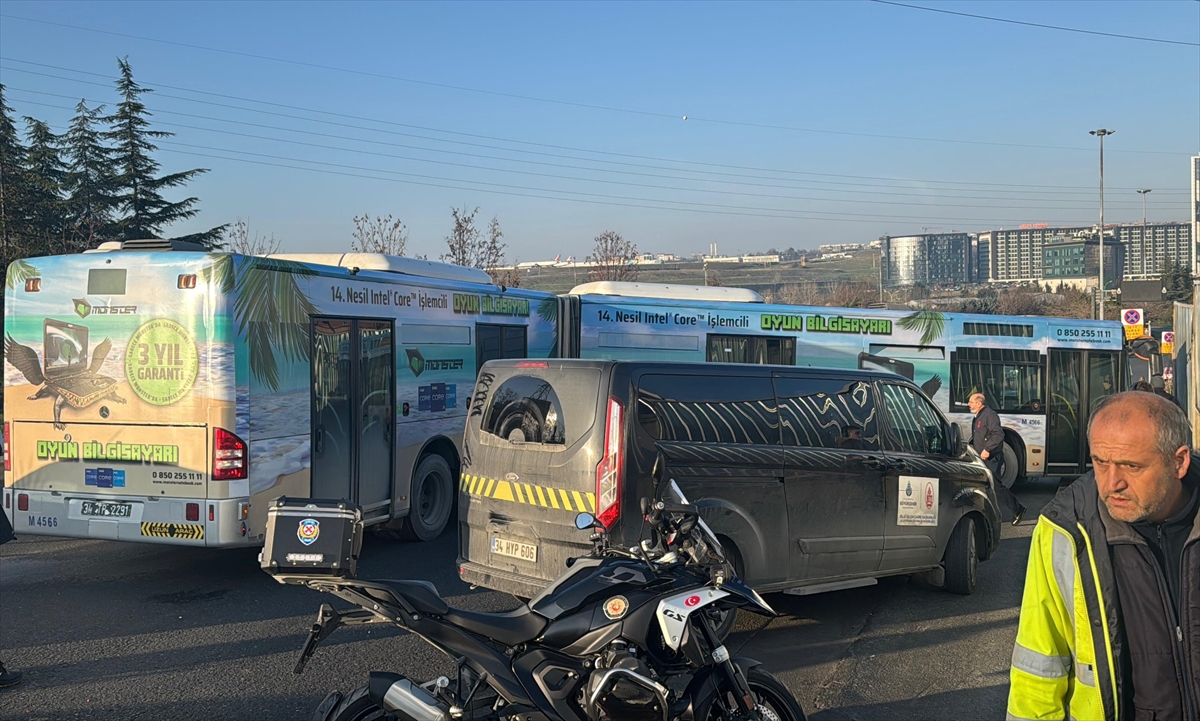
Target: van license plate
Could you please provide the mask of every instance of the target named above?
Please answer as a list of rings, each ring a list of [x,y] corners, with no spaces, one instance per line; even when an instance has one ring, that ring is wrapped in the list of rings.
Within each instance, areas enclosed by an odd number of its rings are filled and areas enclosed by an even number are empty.
[[[494,554],[506,556],[533,563],[536,563],[538,549],[536,545],[508,540],[493,536],[492,541],[491,550]]]
[[[129,504],[83,501],[81,505],[81,515],[88,516],[111,517],[117,517],[126,518],[131,517],[132,506]]]

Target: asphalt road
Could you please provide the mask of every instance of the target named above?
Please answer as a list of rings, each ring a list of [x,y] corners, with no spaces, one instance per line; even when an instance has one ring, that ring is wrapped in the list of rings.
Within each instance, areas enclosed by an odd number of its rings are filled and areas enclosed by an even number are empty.
[[[291,672],[318,605],[329,598],[303,588],[281,586],[258,570],[255,551],[199,551],[147,545],[25,536],[0,548],[0,659],[27,674],[22,686],[0,692],[0,719],[254,719],[263,721],[305,719],[331,688],[347,690],[363,683],[369,670],[392,670],[423,679],[451,670],[447,660],[419,639],[393,628],[342,629],[323,644],[302,677]],[[741,617],[729,644],[736,654],[755,657],[793,689],[811,719],[992,719],[1002,717],[1034,512],[1020,528],[1006,525],[998,555],[980,566],[979,586],[972,597],[955,596],[908,579],[886,579],[876,586],[805,597],[774,595],[767,598],[782,615],[771,621],[752,616]],[[516,604],[510,596],[465,586],[456,576],[454,533],[420,546],[367,538],[359,575],[432,580],[453,604],[477,610],[508,610]],[[1050,500],[1058,483],[1042,481],[1025,485],[1018,495],[1034,511]]]

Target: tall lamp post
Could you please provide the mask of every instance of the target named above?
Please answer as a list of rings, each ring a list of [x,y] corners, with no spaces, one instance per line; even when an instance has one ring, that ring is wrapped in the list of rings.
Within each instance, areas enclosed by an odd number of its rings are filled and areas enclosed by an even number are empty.
[[[1097,130],[1089,131],[1091,135],[1098,136],[1100,141],[1100,209],[1099,244],[1099,298],[1098,319],[1104,320],[1104,242],[1104,173],[1103,150],[1105,136],[1114,134],[1115,130],[1101,128]]]
[[[1145,240],[1145,234],[1147,221],[1146,204],[1146,195],[1152,191],[1152,189],[1139,189],[1135,191],[1142,196],[1143,212],[1143,243]]]

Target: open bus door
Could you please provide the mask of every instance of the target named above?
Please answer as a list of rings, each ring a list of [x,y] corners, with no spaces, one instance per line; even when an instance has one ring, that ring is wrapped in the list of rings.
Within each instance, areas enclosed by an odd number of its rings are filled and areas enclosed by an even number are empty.
[[[1162,374],[1163,370],[1160,342],[1152,336],[1147,335],[1130,341],[1126,346],[1126,389],[1132,388],[1135,383],[1139,381],[1149,382],[1153,376]]]

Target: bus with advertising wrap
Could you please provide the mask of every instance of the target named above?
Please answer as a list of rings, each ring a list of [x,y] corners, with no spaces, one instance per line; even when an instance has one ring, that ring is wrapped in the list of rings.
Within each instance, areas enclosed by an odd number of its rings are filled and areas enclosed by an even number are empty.
[[[367,523],[411,539],[426,540],[442,532],[455,502],[464,421],[478,366],[492,358],[546,357],[555,351],[557,298],[550,294],[496,287],[482,270],[374,254],[313,254],[258,257],[210,252],[178,241],[126,241],[81,254],[32,258],[10,264],[4,306],[4,510],[18,533],[221,547],[262,544],[268,500],[278,496],[349,499],[361,506]]]
[[[953,420],[968,425],[972,419],[967,403],[971,394],[981,392],[1000,416],[1005,432],[1003,483],[1010,485],[1027,476],[1078,476],[1087,469],[1086,431],[1089,414],[1099,400],[1125,387],[1123,332],[1120,322],[1025,316],[978,315],[916,310],[855,309],[764,304],[759,294],[744,289],[605,282],[574,287],[560,311],[560,322],[570,330],[563,357],[751,363],[886,370],[913,380]]]

